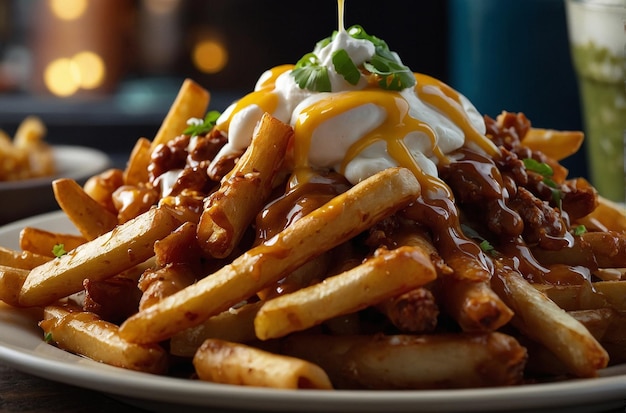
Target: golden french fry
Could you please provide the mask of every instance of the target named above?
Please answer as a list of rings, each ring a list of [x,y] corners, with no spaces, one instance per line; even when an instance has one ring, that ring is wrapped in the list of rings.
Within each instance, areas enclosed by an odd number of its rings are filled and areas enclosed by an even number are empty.
[[[403,333],[426,333],[434,331],[437,326],[440,309],[432,292],[426,287],[419,287],[402,294],[383,301],[376,306],[399,331]]]
[[[463,280],[458,279],[453,276],[446,276],[438,280],[439,295],[448,314],[453,317],[465,332],[480,332],[495,331],[509,322],[513,316],[513,312],[491,288],[488,282]]]
[[[223,180],[220,189],[208,198],[208,205],[202,213],[198,227],[198,240],[207,257],[226,258],[240,241],[245,231],[261,209],[271,192],[272,188],[272,182],[281,165],[286,152],[288,143],[293,134],[293,130],[289,125],[279,121],[266,113],[262,118],[250,145],[232,170]]]
[[[29,251],[20,251],[0,246],[0,265],[17,268],[29,270],[52,259],[51,257],[37,254]]]
[[[18,148],[28,148],[42,141],[47,132],[46,127],[40,118],[36,116],[28,116],[20,123],[13,137],[13,144]]]
[[[494,287],[516,314],[511,323],[525,335],[537,341],[553,352],[567,367],[572,374],[581,377],[596,377],[599,370],[607,366],[608,362],[608,354],[584,326],[542,293],[536,289],[518,273],[505,268],[501,268],[491,281]]]
[[[66,251],[74,249],[88,241],[83,237],[75,234],[54,232],[32,227],[25,227],[20,231],[19,242],[20,248],[24,251],[52,258],[55,258],[53,251],[56,246],[62,245]]]
[[[99,202],[102,205],[111,213],[117,214],[117,210],[113,202],[112,196],[115,191],[124,184],[124,172],[117,168],[111,168],[97,175],[90,177],[85,183],[83,187],[85,192],[92,198]]]
[[[599,281],[592,283],[584,283],[572,285],[563,285],[533,284],[533,286],[545,294],[560,307],[567,311],[588,310],[599,309],[608,307],[613,308],[619,311],[626,311],[626,281]]]
[[[168,367],[168,358],[167,353],[163,348],[156,344],[145,345],[130,343],[119,337],[117,325],[101,320],[96,314],[82,311],[70,311],[58,306],[51,306],[44,309],[44,320],[40,322],[40,326],[46,335],[60,348],[86,357],[99,362],[128,369],[157,374],[164,374]]]
[[[594,211],[581,219],[577,220],[577,222],[586,226],[588,230],[611,231],[626,232],[626,209],[620,205],[601,196],[598,196],[598,204]]]
[[[263,302],[259,301],[229,309],[208,319],[199,325],[182,331],[171,337],[169,344],[171,355],[186,357],[192,357],[205,340],[211,338],[219,339],[231,342],[244,343],[257,340],[254,329],[254,319]]]
[[[257,314],[254,324],[257,337],[262,340],[281,337],[296,331],[300,331],[319,324],[334,317],[358,311],[377,304],[384,300],[398,295],[428,283],[436,278],[436,272],[428,256],[421,249],[405,246],[392,250],[379,250],[374,256],[355,268],[328,278],[321,282],[289,294],[283,295],[265,302]]]
[[[530,128],[522,140],[523,144],[534,150],[539,151],[551,158],[558,161],[563,159],[577,152],[582,144],[584,137],[583,132],[577,131],[563,131],[550,129],[536,128]]]
[[[210,93],[205,89],[191,79],[185,79],[175,99],[152,142],[151,151],[159,145],[165,143],[179,135],[187,128],[187,121],[191,118],[204,118],[210,99]]]
[[[212,382],[284,389],[332,389],[332,385],[325,372],[319,367],[309,362],[297,358],[274,354],[266,351],[245,345],[216,339],[207,339],[198,350],[193,359],[193,364],[200,379]]]
[[[602,308],[610,305],[606,298],[596,288],[589,283],[584,283],[573,285],[557,285],[536,283],[531,285],[535,288],[540,291],[561,308],[567,311],[572,311],[594,309]]]
[[[466,332],[494,331],[509,322],[513,315],[511,311],[496,293],[492,291],[487,281],[468,279],[462,275],[457,277],[453,269],[449,268],[446,263],[442,263],[436,248],[428,237],[414,224],[409,224],[396,231],[392,236],[399,245],[412,245],[420,248],[430,255],[436,264],[438,270],[441,274],[434,284],[433,289],[438,297],[438,302],[444,307],[446,311],[459,325]],[[456,272],[462,271],[467,263],[463,260],[455,260]]]
[[[138,185],[148,183],[148,168],[151,158],[151,142],[146,138],[139,138],[137,141],[131,152],[129,159],[123,172],[123,176],[124,184],[137,186]]]
[[[412,172],[404,168],[389,168],[361,182],[329,202],[298,220],[267,242],[253,248],[219,270],[194,284],[127,319],[121,326],[120,331],[125,338],[134,342],[157,342],[187,328],[192,327],[244,300],[314,257],[336,246],[358,234],[379,220],[394,213],[407,205],[420,194],[420,186]]]
[[[305,334],[288,336],[280,350],[285,354],[304,359],[320,366],[325,370],[336,387],[352,389],[429,389],[498,386],[505,386],[522,383],[526,351],[513,337],[497,332],[479,333],[412,335],[346,335],[334,336]]]
[[[60,207],[85,239],[91,240],[115,228],[118,223],[117,216],[109,211],[101,204],[89,196],[77,182],[72,179],[66,178],[61,178],[53,181],[52,186],[56,200]]]
[[[138,309],[142,310],[170,295],[181,290],[196,281],[197,275],[192,267],[186,264],[179,263],[170,264],[160,268],[146,270],[142,275],[138,284],[142,294]]]
[[[0,300],[8,304],[16,307],[20,306],[19,301],[19,294],[23,284],[29,272],[29,270],[0,265]]]
[[[58,299],[80,291],[84,279],[101,280],[112,276],[143,262],[153,255],[153,246],[155,241],[166,236],[180,224],[179,220],[165,208],[154,208],[137,218],[117,227],[112,231],[69,251],[64,255],[56,259],[32,269],[25,282],[20,294],[20,303],[24,306],[41,306],[50,304]]]

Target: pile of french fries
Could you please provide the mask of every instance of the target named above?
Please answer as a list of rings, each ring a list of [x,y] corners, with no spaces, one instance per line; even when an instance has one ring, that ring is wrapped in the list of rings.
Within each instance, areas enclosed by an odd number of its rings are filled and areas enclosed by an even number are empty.
[[[41,119],[35,116],[29,116],[20,123],[12,138],[7,132],[0,130],[0,181],[14,181],[40,177],[52,176],[56,170],[52,149],[45,141],[46,128]]]
[[[163,196],[150,185],[150,162],[156,151],[180,136],[190,118],[203,118],[209,104],[209,91],[186,79],[154,139],[139,138],[124,170],[110,170],[91,178],[83,187],[69,179],[54,180],[53,187],[58,204],[78,230],[76,235],[25,227],[20,236],[20,251],[0,247],[0,299],[11,306],[43,309],[40,324],[44,339],[62,349],[122,368],[167,375],[185,366],[192,368],[189,378],[229,384],[290,389],[429,389],[519,385],[544,378],[594,377],[609,364],[623,362],[626,355],[626,283],[623,279],[626,262],[626,217],[618,206],[600,198],[596,210],[576,223],[588,228],[583,241],[613,248],[595,257],[598,268],[592,282],[573,284],[532,283],[513,267],[504,264],[468,240],[467,249],[491,263],[492,274],[472,267],[461,257],[451,257],[406,210],[422,196],[422,188],[413,173],[401,167],[387,169],[353,186],[327,196],[304,213],[279,218],[287,223],[260,242],[251,241],[257,218],[282,189],[291,172],[285,162],[294,130],[266,113],[257,127],[250,146],[207,194],[191,189]],[[523,143],[560,160],[580,145],[582,134],[532,129]],[[558,263],[568,253],[567,265],[577,265],[577,250],[546,251],[542,260]],[[376,234],[394,217],[403,225],[385,235],[394,242],[376,245]]]

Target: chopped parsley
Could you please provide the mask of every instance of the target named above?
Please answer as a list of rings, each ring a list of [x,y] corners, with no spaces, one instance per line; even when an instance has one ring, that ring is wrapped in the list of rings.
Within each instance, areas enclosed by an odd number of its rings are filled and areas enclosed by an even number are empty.
[[[375,47],[375,52],[371,59],[363,63],[363,68],[373,74],[379,76],[379,85],[382,89],[398,91],[415,85],[416,81],[413,73],[408,67],[401,63],[397,57],[389,48],[386,42],[374,36],[367,34],[361,26],[356,25],[349,28],[347,32],[352,38],[370,41]],[[291,74],[300,88],[318,92],[331,92],[331,86],[327,68],[321,65],[318,56],[314,52],[304,55],[296,64]],[[360,78],[361,72],[344,49],[339,49],[331,55],[334,68],[349,84],[356,85]],[[332,36],[317,42],[315,50],[319,50],[329,44],[337,34],[336,30]]]
[[[204,119],[191,118],[187,122],[188,126],[183,132],[184,135],[188,135],[192,137],[197,136],[204,135],[211,131],[220,115],[219,111],[209,111],[206,115]]]
[[[52,251],[53,255],[58,258],[66,254],[67,254],[67,252],[64,248],[64,244],[62,243],[61,243],[53,246]]]

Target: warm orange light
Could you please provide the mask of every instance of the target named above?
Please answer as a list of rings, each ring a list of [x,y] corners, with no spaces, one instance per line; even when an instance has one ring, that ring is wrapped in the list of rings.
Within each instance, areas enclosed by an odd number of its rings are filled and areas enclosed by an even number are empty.
[[[55,95],[62,97],[71,96],[79,89],[79,84],[77,80],[78,76],[78,71],[71,59],[65,58],[60,58],[53,61],[47,65],[44,71],[44,82],[49,91]]]
[[[90,51],[85,51],[77,54],[70,58],[59,58],[49,63],[46,67],[44,73],[44,82],[49,91],[55,95],[62,97],[70,96],[76,93],[81,89],[95,89],[103,84],[106,74],[106,68],[104,62],[100,56]]]
[[[82,16],[85,12],[87,8],[88,4],[88,0],[49,0],[49,5],[51,10],[53,14],[60,19],[65,20],[74,20]]]
[[[192,53],[192,59],[194,64],[197,69],[205,73],[216,73],[222,70],[226,65],[228,61],[228,52],[223,43],[213,39],[202,39],[194,47]]]
[[[94,89],[102,85],[105,78],[106,70],[104,62],[102,58],[94,52],[85,51],[75,55],[72,60],[78,69],[79,75],[79,84],[82,89]]]

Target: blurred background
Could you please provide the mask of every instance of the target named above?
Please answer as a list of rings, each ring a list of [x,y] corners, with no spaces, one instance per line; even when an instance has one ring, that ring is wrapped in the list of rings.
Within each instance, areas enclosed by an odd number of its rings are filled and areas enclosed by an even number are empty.
[[[322,0],[314,2],[235,0],[0,0],[0,128],[12,134],[21,120],[31,114],[41,116],[48,128],[49,142],[97,147],[113,155],[127,156],[138,137],[153,137],[185,77],[191,77],[212,92],[211,109],[222,110],[233,100],[252,89],[259,75],[268,68],[285,63],[294,63],[320,40],[337,28],[337,0]],[[525,112],[535,126],[562,129],[581,129],[577,92],[570,61],[562,0],[405,0],[389,1],[372,8],[369,3],[346,0],[345,26],[360,24],[369,33],[384,39],[413,71],[426,73],[447,82],[470,98],[481,112],[494,117],[504,110]],[[573,175],[586,175],[586,167],[582,152],[564,162]]]

